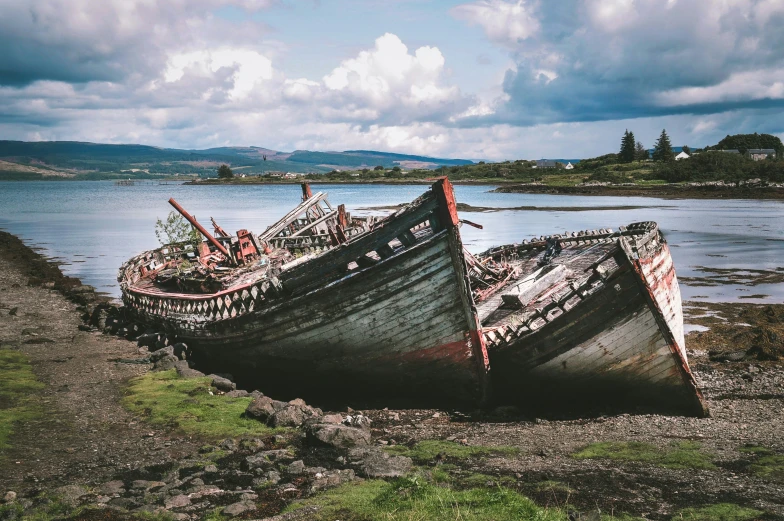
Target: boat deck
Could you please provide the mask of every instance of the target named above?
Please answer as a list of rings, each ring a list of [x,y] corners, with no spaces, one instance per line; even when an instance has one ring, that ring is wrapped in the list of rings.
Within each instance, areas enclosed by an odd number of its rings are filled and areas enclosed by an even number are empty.
[[[565,244],[560,252],[549,264],[549,279],[545,279],[548,275],[539,264],[545,254],[544,249],[533,249],[509,264],[520,270],[520,275],[512,279],[487,299],[476,306],[483,328],[492,328],[513,322],[518,319],[522,322],[524,317],[547,308],[560,301],[575,287],[581,286],[586,283],[593,273],[596,264],[618,248],[616,241],[606,240],[588,244]],[[523,298],[526,302],[513,299],[514,289],[522,287],[529,289],[529,294]],[[609,258],[603,262],[604,268],[611,272],[618,268],[613,259]]]

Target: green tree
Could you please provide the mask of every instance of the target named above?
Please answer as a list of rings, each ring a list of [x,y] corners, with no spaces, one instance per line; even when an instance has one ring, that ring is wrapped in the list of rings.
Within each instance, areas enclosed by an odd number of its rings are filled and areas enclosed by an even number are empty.
[[[374,170],[378,171],[380,170],[384,170],[384,167],[382,165],[378,165],[374,167]]]
[[[178,244],[191,244],[195,250],[203,240],[200,234],[182,215],[172,210],[168,215],[165,222],[158,218],[155,227],[155,233],[157,238],[161,245]]]
[[[636,142],[633,133],[627,130],[625,132],[623,137],[619,154],[619,159],[623,162],[632,162],[635,158],[635,144]]]
[[[685,145],[682,147],[682,151],[687,154],[691,155],[692,152],[691,151],[690,147],[689,147]]]
[[[635,160],[641,161],[649,159],[649,155],[648,151],[641,142],[637,141],[635,147]]]
[[[224,179],[229,179],[234,177],[234,174],[229,166],[225,164],[223,164],[218,168],[217,172],[219,178]]]
[[[655,145],[653,153],[653,160],[658,161],[669,162],[674,160],[671,143],[665,129],[663,129],[661,134]]]
[[[396,172],[400,172],[401,170],[400,166],[396,166],[398,165],[395,166],[391,169]]]

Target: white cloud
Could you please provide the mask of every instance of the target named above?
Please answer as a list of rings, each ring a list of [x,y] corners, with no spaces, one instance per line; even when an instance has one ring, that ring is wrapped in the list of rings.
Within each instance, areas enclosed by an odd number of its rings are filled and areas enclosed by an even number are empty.
[[[508,2],[501,0],[482,0],[477,2],[460,5],[452,9],[453,15],[470,23],[480,25],[490,39],[499,42],[512,45],[536,35],[540,29],[540,24],[534,13],[538,5],[538,1],[530,0],[519,0],[515,2]]]
[[[747,100],[772,99],[784,99],[784,69],[775,69],[771,70],[757,70],[732,74],[730,77],[718,84],[705,87],[686,87],[665,91],[657,94],[656,99],[662,106],[677,106]]]
[[[234,69],[231,77],[233,86],[228,92],[229,99],[240,100],[246,98],[261,81],[272,79],[274,73],[271,60],[258,52],[244,49],[219,49],[210,51],[196,51],[187,53],[175,54],[169,58],[164,75],[165,81],[170,83],[181,80],[186,73],[202,76],[209,76],[223,68]]]

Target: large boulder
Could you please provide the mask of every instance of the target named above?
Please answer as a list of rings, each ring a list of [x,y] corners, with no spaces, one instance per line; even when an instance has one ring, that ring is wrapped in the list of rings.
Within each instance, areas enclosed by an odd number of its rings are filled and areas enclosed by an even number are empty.
[[[176,367],[175,363],[180,362],[178,358],[172,354],[167,354],[154,362],[154,370],[163,371],[173,369]]]
[[[348,451],[348,460],[351,465],[356,468],[359,474],[364,477],[371,478],[391,478],[403,476],[410,471],[413,465],[411,458],[401,456],[391,455],[380,449],[371,447],[365,448],[355,448]]]
[[[350,448],[370,445],[371,439],[370,431],[345,425],[327,424],[316,423],[309,425],[306,431],[306,440],[312,445],[330,446],[340,448]]]
[[[309,421],[317,419],[324,414],[320,409],[309,406],[301,399],[291,400],[288,405],[281,409],[274,412],[267,422],[274,427],[298,427]]]
[[[227,378],[215,374],[207,375],[212,378],[211,385],[220,391],[227,392],[231,391],[236,390],[236,384]]]
[[[174,350],[172,346],[166,347],[156,350],[150,354],[150,360],[154,363],[163,358],[167,356],[174,356]]]
[[[197,370],[190,367],[187,361],[183,360],[180,360],[174,363],[174,367],[177,372],[178,376],[182,378],[195,378],[204,377],[205,374]]]
[[[287,403],[274,400],[266,396],[260,396],[253,399],[246,409],[245,414],[248,417],[253,418],[266,423],[274,413],[287,407]]]

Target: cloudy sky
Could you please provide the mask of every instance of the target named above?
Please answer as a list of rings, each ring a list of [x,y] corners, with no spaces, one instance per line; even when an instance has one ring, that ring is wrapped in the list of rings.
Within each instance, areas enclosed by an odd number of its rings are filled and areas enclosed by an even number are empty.
[[[71,140],[194,148],[231,145],[254,145],[280,150],[340,150],[361,148],[449,157],[500,159],[552,157],[582,158],[617,150],[623,131],[628,128],[649,148],[664,127],[676,145],[704,146],[730,133],[763,132],[784,136],[784,0],[441,0],[0,0],[0,139]]]

